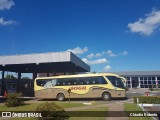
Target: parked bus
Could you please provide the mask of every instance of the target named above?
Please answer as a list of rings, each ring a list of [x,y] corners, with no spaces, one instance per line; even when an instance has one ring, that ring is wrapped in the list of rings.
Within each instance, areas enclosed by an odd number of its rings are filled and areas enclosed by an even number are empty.
[[[125,79],[115,74],[103,73],[100,73],[96,74],[86,74],[70,75],[56,76],[52,77],[48,77],[36,78],[34,82],[34,87],[35,97],[38,98],[55,98],[59,101],[63,101],[64,100],[67,98],[101,98],[104,100],[109,100],[112,98],[122,98],[126,96],[125,85]]]

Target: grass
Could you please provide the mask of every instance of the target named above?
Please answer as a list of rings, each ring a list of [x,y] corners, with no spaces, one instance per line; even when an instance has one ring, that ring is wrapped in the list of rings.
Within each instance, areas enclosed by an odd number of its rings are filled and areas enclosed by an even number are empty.
[[[35,111],[36,107],[41,103],[27,103],[21,106],[13,107],[8,107],[4,105],[1,105],[0,108],[1,111]],[[67,102],[55,102],[56,104],[62,106],[64,108],[75,107],[77,107],[86,106],[81,103],[75,103],[69,102],[71,103]]]
[[[137,105],[133,103],[125,103],[124,106],[125,111],[133,111],[142,112],[143,110],[139,107],[137,107]],[[136,119],[141,120],[152,120],[152,118],[150,117],[129,117],[129,120],[138,120]]]
[[[33,103],[31,104],[25,104],[21,106],[13,107],[8,107],[4,105],[1,105],[0,108],[1,111],[34,111],[39,103]]]
[[[41,102],[39,103],[26,103],[25,105],[16,107],[8,107],[4,105],[1,105],[0,107],[0,111],[35,111],[37,106],[41,103],[43,103]],[[79,102],[54,102],[58,105],[59,105],[64,108],[69,108],[78,107],[87,106]],[[69,120],[79,120],[83,119],[88,120],[105,120],[105,117],[71,117],[70,116]],[[89,112],[87,113],[87,111],[95,111],[96,114],[96,111],[107,111],[107,107],[96,107],[98,108],[93,108],[82,110],[80,111],[86,111],[85,115],[88,114],[90,114]],[[11,120],[36,120],[35,118],[12,118]],[[102,103],[96,102],[92,102],[92,105],[104,104]],[[83,112],[82,116],[83,116],[84,112]],[[79,111],[78,109],[77,111]]]

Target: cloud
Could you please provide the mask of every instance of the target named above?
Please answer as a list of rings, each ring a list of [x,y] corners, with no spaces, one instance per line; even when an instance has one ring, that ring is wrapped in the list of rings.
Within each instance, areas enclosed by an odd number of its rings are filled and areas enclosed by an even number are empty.
[[[2,26],[13,25],[17,24],[17,22],[13,20],[11,20],[5,21],[3,17],[1,17],[0,20],[0,25]]]
[[[110,62],[105,58],[95,60],[91,60],[93,61],[86,59],[88,58],[84,58],[82,59],[85,63],[94,65],[97,64],[102,64],[108,62]]]
[[[92,53],[88,55],[87,54],[87,58],[89,58],[100,57],[105,54],[105,52],[101,52],[103,53],[95,53],[97,54]]]
[[[66,51],[69,51],[75,54],[83,54],[83,53],[88,51],[88,47],[80,48],[81,47],[77,47],[73,49],[69,49]]]
[[[111,57],[113,57],[118,56],[111,51],[113,50],[107,50],[106,54],[110,56]]]
[[[120,55],[127,55],[129,53],[127,51],[123,51],[118,54]]]
[[[87,54],[87,58],[92,59],[93,58],[100,57],[104,55],[108,55],[110,57],[120,56],[123,55],[127,55],[129,53],[127,51],[123,51],[116,54],[111,51],[113,50],[107,50],[106,52],[102,51],[104,52],[93,54],[95,53],[92,53],[88,55]]]
[[[100,53],[96,53],[95,55],[96,57],[100,57],[106,53],[104,51]]]
[[[154,31],[155,30],[159,27],[160,27],[160,10],[152,10],[151,13],[145,15],[145,18],[139,18],[138,21],[134,22],[135,23],[130,23],[128,24],[128,28],[129,28],[131,32],[139,33],[143,35],[147,35],[147,36],[151,35]]]
[[[89,59],[93,58],[100,57],[106,54],[105,53],[103,50],[103,52],[94,54],[95,53],[92,53],[88,55],[87,54],[87,58],[91,58]]]
[[[108,71],[112,68],[108,65],[104,67],[104,71]]]
[[[15,5],[13,1],[14,0],[0,0],[0,10],[3,10],[8,9],[6,10],[10,9],[13,5]]]
[[[91,54],[87,55],[87,58],[93,58],[95,56],[92,52]]]

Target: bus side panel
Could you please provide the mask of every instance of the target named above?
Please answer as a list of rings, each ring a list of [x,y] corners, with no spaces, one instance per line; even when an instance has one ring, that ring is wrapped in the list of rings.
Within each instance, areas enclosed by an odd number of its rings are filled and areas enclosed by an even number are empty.
[[[80,98],[83,96],[80,94],[73,93],[71,92],[69,97],[69,95],[68,90],[67,90],[60,88],[55,88],[53,89],[48,89],[35,91],[35,97],[38,98],[54,98],[52,99],[56,98],[59,93],[63,93],[66,99],[67,98]]]
[[[105,92],[109,92],[110,93],[112,98],[125,97],[126,92],[124,91],[126,90],[121,90],[109,89],[102,87],[92,87],[91,90],[93,91],[93,95],[91,96],[94,96],[98,98],[102,97],[102,94]]]
[[[35,91],[35,97],[38,98],[55,98],[56,94],[54,91],[52,94],[52,89],[46,89],[42,90],[39,90]]]
[[[61,88],[47,89],[35,91],[35,97],[38,98],[56,98],[58,93],[63,93],[66,99],[67,98],[101,98],[103,92],[108,92],[110,93],[112,98],[119,97],[125,97],[125,90],[121,90],[109,89],[103,87],[95,86],[94,87],[90,87],[88,92],[84,94],[80,94],[71,92],[70,95],[70,97],[68,91],[68,90]]]
[[[86,95],[73,93],[71,91],[70,96],[67,90],[58,88],[56,89],[49,89],[43,90],[35,91],[35,97],[38,98],[51,98],[55,99],[59,93],[63,93],[66,99],[67,98],[83,98],[81,97],[87,98],[91,98],[92,96],[88,93],[84,94]]]
[[[94,86],[96,87],[91,87],[90,89],[92,92],[92,96],[96,98],[101,98],[104,91],[105,92],[109,92],[111,95],[112,96],[116,96],[114,94],[114,90],[109,89],[102,87],[100,87],[96,86],[98,87]]]

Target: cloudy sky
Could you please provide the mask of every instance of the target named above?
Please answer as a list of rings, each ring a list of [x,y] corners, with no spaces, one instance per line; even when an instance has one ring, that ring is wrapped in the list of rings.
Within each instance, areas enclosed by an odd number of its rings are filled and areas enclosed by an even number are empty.
[[[96,0],[0,0],[0,40],[1,44],[0,55],[26,54],[31,53],[53,52],[62,51],[72,51],[85,62],[91,66],[91,71],[101,72],[106,71],[116,71],[139,70],[160,70],[160,0]]]

